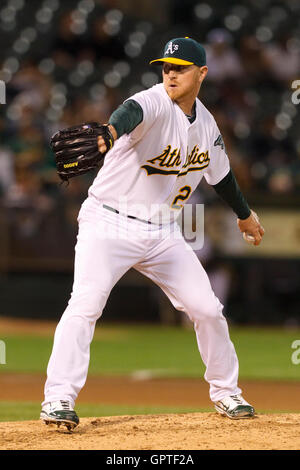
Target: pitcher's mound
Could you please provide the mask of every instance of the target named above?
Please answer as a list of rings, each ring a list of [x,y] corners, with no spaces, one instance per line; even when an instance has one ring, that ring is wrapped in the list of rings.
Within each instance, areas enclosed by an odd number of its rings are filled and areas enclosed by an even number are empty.
[[[73,432],[69,432],[64,428],[58,428],[54,426],[46,426],[42,421],[0,422],[0,449],[15,450],[150,450],[246,450],[260,449],[265,450],[288,449],[299,450],[300,446],[299,423],[299,414],[259,414],[252,419],[236,420],[231,420],[215,413],[191,413],[187,414],[176,414],[121,416],[93,418],[82,418],[79,425]]]

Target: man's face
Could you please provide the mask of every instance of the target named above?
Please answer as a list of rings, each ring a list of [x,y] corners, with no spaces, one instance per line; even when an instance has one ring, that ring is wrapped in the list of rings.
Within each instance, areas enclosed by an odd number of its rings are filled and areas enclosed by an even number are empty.
[[[205,77],[207,71],[207,67],[199,67],[195,65],[180,65],[164,62],[162,71],[163,77],[163,84],[170,98],[176,102],[181,100],[189,96],[197,96],[202,82]]]

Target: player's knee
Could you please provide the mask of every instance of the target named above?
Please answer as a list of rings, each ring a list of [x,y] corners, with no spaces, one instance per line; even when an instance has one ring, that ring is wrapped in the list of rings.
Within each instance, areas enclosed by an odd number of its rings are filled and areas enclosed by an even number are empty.
[[[217,297],[213,296],[211,300],[204,303],[203,302],[199,303],[196,307],[194,307],[191,313],[190,317],[195,321],[211,319],[219,318],[222,314],[223,306],[220,302]]]
[[[91,292],[88,291],[84,292],[79,293],[73,292],[70,298],[67,309],[69,315],[79,315],[86,318],[90,320],[97,320],[101,316],[107,300],[109,294],[105,291]]]

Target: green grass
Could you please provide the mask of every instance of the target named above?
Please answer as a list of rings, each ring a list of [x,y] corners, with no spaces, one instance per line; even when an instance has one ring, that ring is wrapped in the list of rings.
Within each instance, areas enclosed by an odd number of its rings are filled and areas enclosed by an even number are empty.
[[[182,407],[153,406],[123,405],[110,405],[92,404],[78,403],[76,406],[76,411],[81,418],[86,417],[99,417],[112,416],[133,415],[156,414],[181,413],[213,411],[213,408],[209,409],[205,409]],[[38,420],[41,408],[40,403],[34,402],[14,402],[4,401],[0,403],[0,422],[13,421]]]
[[[198,352],[194,331],[177,327],[167,327],[152,325],[119,325],[113,326],[101,325],[96,328],[95,336],[91,348],[90,375],[126,375],[142,370],[149,370],[154,376],[175,377],[202,377],[205,369]],[[230,336],[235,345],[240,365],[240,379],[287,380],[300,380],[300,365],[294,365],[291,360],[291,356],[294,351],[290,346],[295,339],[300,339],[300,330],[288,330],[281,328],[254,328],[230,327]],[[30,335],[7,335],[0,337],[6,343],[6,365],[0,365],[0,372],[6,372],[45,373],[53,342],[52,336],[47,337]]]
[[[154,414],[188,413],[214,412],[213,404],[210,408],[196,408],[179,406],[175,407],[162,406],[132,405],[117,405],[82,403],[76,403],[76,410],[80,418],[89,417],[95,417],[99,418],[107,416],[141,415]],[[41,407],[40,403],[36,402],[28,402],[0,401],[0,422],[34,420],[38,420],[39,418]],[[289,409],[281,410],[268,410],[256,409],[258,413],[276,414],[281,413],[287,413]]]
[[[233,328],[231,336],[236,348],[239,359],[240,369],[240,378],[247,379],[276,380],[293,380],[300,381],[300,364],[296,365],[292,363],[291,356],[295,350],[290,347],[295,339],[300,339],[300,330],[270,329],[266,328],[262,329],[251,328],[253,329]]]

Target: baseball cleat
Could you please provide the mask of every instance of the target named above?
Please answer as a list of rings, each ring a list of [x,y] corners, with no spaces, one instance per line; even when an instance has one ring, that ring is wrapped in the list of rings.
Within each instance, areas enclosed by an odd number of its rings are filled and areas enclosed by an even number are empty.
[[[79,423],[79,419],[70,402],[63,400],[58,400],[60,401],[49,402],[44,405],[40,414],[40,419],[47,425],[52,424],[56,424],[58,428],[62,425],[65,425],[69,431],[73,430]]]
[[[222,415],[224,415],[232,419],[245,419],[253,417],[255,413],[255,409],[240,395],[232,395],[227,397],[226,397],[221,400],[214,403],[216,411]]]

